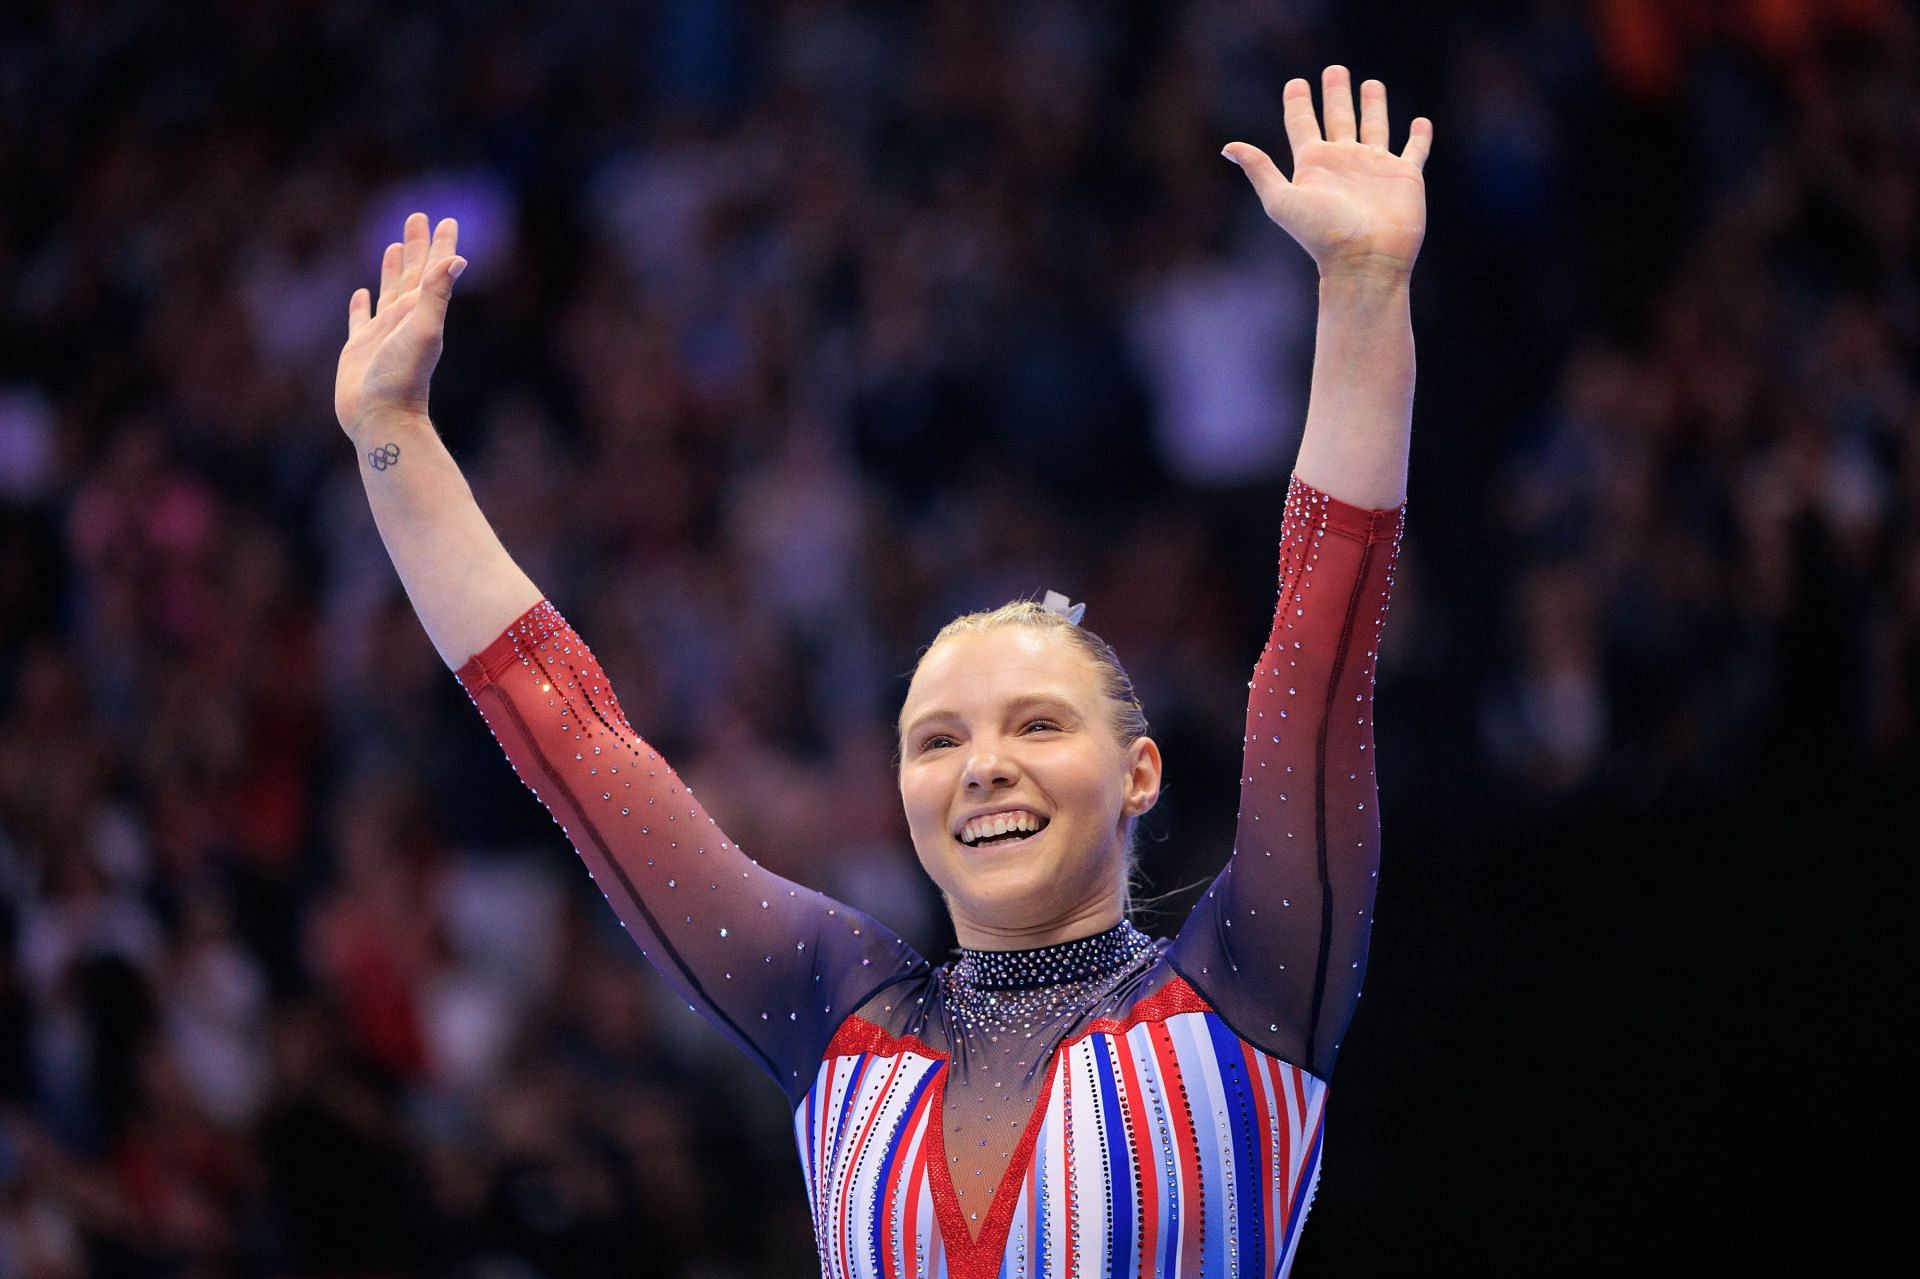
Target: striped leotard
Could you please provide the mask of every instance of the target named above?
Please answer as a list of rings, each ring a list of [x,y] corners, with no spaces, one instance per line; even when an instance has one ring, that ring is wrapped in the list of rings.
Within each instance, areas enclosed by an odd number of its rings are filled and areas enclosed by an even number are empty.
[[[457,672],[520,776],[548,806],[631,934],[677,992],[774,1077],[790,1101],[823,1275],[844,1278],[1064,1279],[1069,1276],[1245,1276],[1287,1274],[1318,1175],[1327,1078],[1363,979],[1380,843],[1371,722],[1373,676],[1405,507],[1369,512],[1293,479],[1282,521],[1278,605],[1249,690],[1235,851],[1174,939],[1153,941],[1124,923],[1104,934],[1025,952],[969,952],[936,968],[868,916],[765,870],[745,855],[627,721],[591,652],[547,600],[536,605]]]

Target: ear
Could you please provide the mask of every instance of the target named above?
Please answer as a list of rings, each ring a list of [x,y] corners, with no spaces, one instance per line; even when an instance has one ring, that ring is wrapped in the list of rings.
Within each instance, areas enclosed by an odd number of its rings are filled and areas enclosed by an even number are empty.
[[[1128,769],[1124,785],[1122,816],[1136,817],[1150,810],[1157,802],[1161,787],[1162,773],[1162,758],[1157,744],[1149,737],[1144,736],[1133,741],[1127,748]]]

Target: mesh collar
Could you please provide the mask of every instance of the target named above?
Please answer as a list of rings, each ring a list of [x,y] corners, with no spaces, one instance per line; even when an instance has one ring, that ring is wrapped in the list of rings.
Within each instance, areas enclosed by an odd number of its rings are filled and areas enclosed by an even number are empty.
[[[1112,928],[1098,934],[1038,948],[1019,950],[982,950],[958,947],[951,978],[958,987],[995,991],[1028,990],[1116,974],[1140,958],[1152,946],[1152,939],[1125,920]]]

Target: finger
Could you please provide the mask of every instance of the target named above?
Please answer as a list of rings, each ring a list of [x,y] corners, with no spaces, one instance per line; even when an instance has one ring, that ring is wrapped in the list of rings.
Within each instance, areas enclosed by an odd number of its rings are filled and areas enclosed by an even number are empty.
[[[371,301],[369,291],[365,288],[355,289],[350,298],[349,307],[349,340],[356,336],[370,319]]]
[[[1287,82],[1283,90],[1283,118],[1290,146],[1295,157],[1311,142],[1322,140],[1319,123],[1314,114],[1311,87],[1304,78],[1296,78]]]
[[[1423,170],[1426,160],[1431,148],[1433,129],[1431,121],[1425,117],[1417,117],[1411,122],[1409,139],[1402,153],[1403,157],[1411,161],[1418,170]]]
[[[1228,143],[1222,153],[1241,168],[1260,197],[1263,207],[1270,218],[1284,225],[1283,213],[1290,208],[1293,198],[1292,184],[1279,170],[1270,157],[1261,149],[1242,142]]]
[[[466,268],[467,260],[455,255],[439,260],[430,271],[424,272],[419,293],[418,311],[423,321],[437,334],[443,329],[454,282]]]
[[[428,243],[428,218],[423,212],[415,212],[406,219],[403,235],[404,256],[400,286],[403,292],[418,287],[424,267]]]
[[[385,308],[399,292],[403,258],[403,246],[396,242],[388,245],[383,255],[378,303],[376,313],[384,312]]]
[[[1323,114],[1326,140],[1331,142],[1356,140],[1355,115],[1351,82],[1347,68],[1336,64],[1324,68],[1322,83]]]
[[[1373,79],[1362,81],[1360,88],[1361,110],[1360,141],[1367,145],[1387,149],[1391,140],[1386,88],[1383,82]]]
[[[435,229],[428,250],[424,270],[429,269],[439,261],[454,255],[458,238],[458,222],[452,218],[442,219]]]

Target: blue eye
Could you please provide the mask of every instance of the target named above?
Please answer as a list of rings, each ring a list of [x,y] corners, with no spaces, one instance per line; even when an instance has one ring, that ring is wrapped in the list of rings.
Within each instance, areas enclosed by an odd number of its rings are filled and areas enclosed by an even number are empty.
[[[951,742],[952,739],[945,736],[936,734],[923,740],[920,747],[922,751],[932,749],[937,742]]]
[[[1032,728],[1038,726],[1044,727],[1050,730],[1059,731],[1059,726],[1050,720],[1038,719],[1028,723],[1027,727]]]

